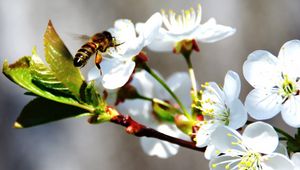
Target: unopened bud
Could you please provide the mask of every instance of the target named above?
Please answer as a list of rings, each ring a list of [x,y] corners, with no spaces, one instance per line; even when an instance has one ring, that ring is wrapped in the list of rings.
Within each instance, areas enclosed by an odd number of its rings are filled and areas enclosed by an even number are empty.
[[[192,128],[194,124],[194,122],[188,119],[186,116],[182,115],[176,115],[174,120],[176,125],[180,130],[189,135],[192,134]]]
[[[141,68],[141,66],[145,64],[149,59],[145,52],[143,52],[141,51],[138,55],[134,57],[134,62],[135,60],[136,66],[137,68]]]
[[[117,99],[115,105],[119,105],[117,104],[124,102],[126,98],[127,99],[134,99],[139,97],[139,95],[135,87],[130,84],[126,84],[122,87],[121,87],[117,93]]]

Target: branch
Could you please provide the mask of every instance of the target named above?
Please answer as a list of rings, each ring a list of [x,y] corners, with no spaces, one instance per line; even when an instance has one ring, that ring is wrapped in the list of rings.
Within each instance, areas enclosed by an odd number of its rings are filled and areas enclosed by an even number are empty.
[[[202,148],[196,147],[195,143],[170,136],[167,135],[157,131],[155,129],[149,128],[145,126],[140,124],[132,119],[130,116],[126,115],[126,116],[120,114],[115,116],[110,120],[110,121],[116,124],[126,127],[126,132],[130,134],[132,134],[138,137],[147,137],[159,139],[165,141],[167,141],[171,143],[179,145],[183,147],[202,152],[206,151],[205,150],[205,148]]]

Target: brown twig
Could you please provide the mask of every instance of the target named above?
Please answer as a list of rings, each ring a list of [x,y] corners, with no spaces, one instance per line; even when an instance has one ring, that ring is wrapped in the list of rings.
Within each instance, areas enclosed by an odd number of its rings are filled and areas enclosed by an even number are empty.
[[[143,125],[142,125],[135,121],[129,116],[125,116],[121,114],[114,116],[111,120],[111,122],[125,127],[127,133],[132,134],[138,137],[147,137],[159,139],[165,141],[167,141],[171,143],[179,145],[183,147],[202,152],[206,151],[205,150],[205,148],[202,148],[196,147],[195,143],[170,136],[167,135],[157,131],[155,129],[149,128]]]

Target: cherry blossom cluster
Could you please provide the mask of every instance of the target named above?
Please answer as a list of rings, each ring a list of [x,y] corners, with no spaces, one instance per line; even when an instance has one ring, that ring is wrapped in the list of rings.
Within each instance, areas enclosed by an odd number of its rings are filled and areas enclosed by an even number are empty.
[[[215,82],[210,82],[200,85],[196,82],[190,58],[192,51],[199,52],[199,44],[216,42],[233,35],[236,30],[231,27],[217,24],[214,17],[203,23],[200,4],[197,9],[183,10],[180,15],[172,11],[153,14],[145,23],[133,24],[129,19],[121,19],[116,21],[113,28],[108,29],[116,39],[123,44],[109,51],[101,65],[104,75],[100,75],[96,67],[91,70],[88,75],[89,81],[95,80],[100,93],[108,93],[107,102],[116,107],[119,112],[130,115],[140,123],[170,136],[194,142],[198,148],[206,147],[205,156],[210,161],[209,168],[218,170],[225,169],[239,170],[272,169],[280,170],[285,169],[300,169],[300,153],[287,151],[285,143],[281,143],[280,133],[272,126],[260,121],[272,118],[280,112],[284,121],[290,126],[300,128],[300,70],[297,65],[300,61],[300,40],[289,41],[283,45],[277,58],[268,51],[259,50],[252,52],[244,63],[243,68],[243,74],[245,78],[254,89],[248,94],[244,104],[239,98],[241,87],[241,82],[238,74],[230,69],[226,74],[222,87]],[[147,64],[148,56],[142,51],[145,47],[155,52],[172,52],[176,55],[181,55],[187,60],[188,72],[177,72],[164,79],[157,70],[152,70]],[[157,156],[161,158],[167,158],[178,153],[179,146],[168,142],[157,139],[142,137],[140,140],[142,148],[147,154]],[[259,122],[247,122],[248,115]]]

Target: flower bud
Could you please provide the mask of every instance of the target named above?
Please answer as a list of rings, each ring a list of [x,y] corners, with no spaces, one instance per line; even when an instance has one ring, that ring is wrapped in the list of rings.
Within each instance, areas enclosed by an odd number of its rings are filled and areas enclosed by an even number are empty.
[[[186,54],[190,54],[192,51],[193,50],[197,51],[198,53],[200,50],[200,49],[195,39],[191,39],[193,40],[183,40],[179,42],[177,42],[173,50],[173,53],[177,53],[176,54],[180,53],[184,55]]]

